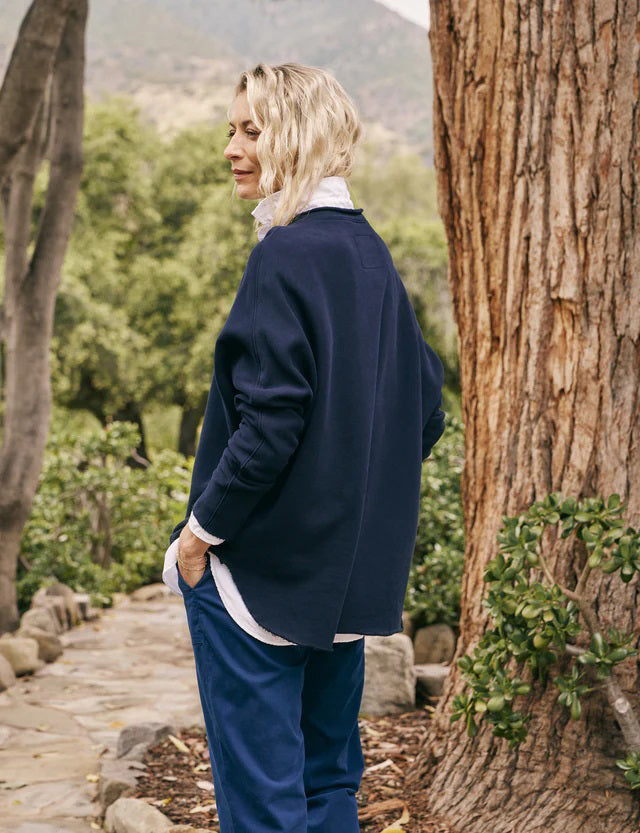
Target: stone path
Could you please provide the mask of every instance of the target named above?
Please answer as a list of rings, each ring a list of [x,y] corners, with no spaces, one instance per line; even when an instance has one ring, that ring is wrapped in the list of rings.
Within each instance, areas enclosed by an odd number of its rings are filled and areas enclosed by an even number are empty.
[[[19,677],[15,685],[0,694],[0,832],[5,833],[87,833],[102,829],[97,819],[101,811],[96,796],[100,758],[114,756],[118,734],[125,725],[149,721],[165,721],[177,726],[203,725],[191,644],[182,599],[173,594],[151,601],[135,601],[121,593],[116,606],[103,611],[99,619],[84,623],[60,635],[66,649],[60,657],[29,676]]]

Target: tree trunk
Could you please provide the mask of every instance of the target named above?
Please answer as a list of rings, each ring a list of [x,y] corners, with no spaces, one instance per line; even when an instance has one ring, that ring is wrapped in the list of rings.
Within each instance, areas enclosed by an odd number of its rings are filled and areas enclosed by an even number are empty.
[[[178,451],[185,456],[194,456],[196,452],[196,443],[198,427],[202,419],[206,402],[206,396],[201,407],[195,408],[184,405],[181,415],[179,434]]]
[[[51,402],[49,355],[55,301],[64,255],[71,230],[77,192],[82,172],[83,93],[84,79],[84,38],[87,15],[87,0],[71,0],[55,59],[47,102],[41,94],[45,86],[30,75],[32,66],[13,59],[16,54],[25,55],[24,39],[38,54],[43,45],[38,33],[23,25],[2,89],[15,83],[11,73],[26,72],[32,83],[24,82],[24,96],[33,96],[32,106],[36,112],[32,131],[15,157],[2,191],[5,221],[6,263],[3,333],[6,351],[6,402],[0,464],[0,631],[14,629],[18,623],[15,582],[17,559],[22,529],[30,511],[41,469],[48,431]],[[32,254],[29,260],[32,209],[33,181],[44,153],[50,160],[49,180]],[[0,110],[0,126],[12,120],[12,113]],[[0,95],[0,102],[12,104],[13,98]],[[27,17],[33,21],[32,9],[46,4],[34,3]],[[35,63],[42,70],[43,62]]]
[[[432,811],[467,833],[572,833],[637,832],[639,805],[614,762],[627,752],[602,690],[589,693],[581,721],[570,721],[552,683],[515,703],[533,714],[526,741],[512,750],[481,721],[478,736],[468,739],[462,722],[449,723],[453,696],[465,688],[455,660],[471,651],[486,628],[483,570],[497,551],[496,538],[502,515],[515,515],[553,490],[577,497],[617,493],[628,502],[626,521],[638,528],[640,517],[640,280],[639,113],[640,20],[637,3],[499,3],[464,0],[431,0],[430,38],[434,72],[434,134],[439,206],[449,240],[449,280],[460,344],[462,408],[465,425],[465,463],[462,479],[466,541],[460,637],[449,677],[411,779],[427,787]],[[638,575],[627,585],[595,570],[586,588],[603,624],[637,633]],[[584,561],[584,550],[569,540],[556,540],[548,560],[559,581],[573,589]],[[618,667],[623,691],[637,709],[638,663],[628,660]]]
[[[33,133],[36,118],[59,46],[71,0],[34,0],[23,20],[0,93],[0,184],[2,184],[20,150]]]
[[[126,464],[136,468],[147,468],[149,461],[149,456],[146,441],[146,434],[139,406],[136,402],[128,402],[113,414],[103,421],[103,424],[116,420],[133,423],[137,426],[140,436],[140,441],[133,454],[127,457]]]

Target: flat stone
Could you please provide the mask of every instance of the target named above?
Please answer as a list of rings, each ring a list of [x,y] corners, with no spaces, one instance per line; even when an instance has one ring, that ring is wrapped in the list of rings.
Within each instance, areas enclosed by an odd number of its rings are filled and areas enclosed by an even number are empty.
[[[450,669],[450,665],[443,665],[435,663],[424,663],[413,666],[415,667],[417,685],[432,696],[441,696],[443,692],[444,682],[448,675]]]
[[[49,782],[40,782],[23,787],[12,792],[9,812],[15,813],[17,806],[21,805],[24,820],[40,820],[44,817],[50,821],[54,821],[56,816],[70,816],[78,818],[94,817],[98,816],[101,810],[99,802],[93,801],[90,792],[91,787],[95,793],[95,785],[88,782],[82,783],[72,780],[57,780]],[[5,818],[2,800],[0,817]]]
[[[82,734],[82,728],[72,716],[61,710],[44,706],[34,705],[22,702],[11,706],[0,706],[0,723],[16,727],[51,729],[63,734],[71,734],[78,735]]]
[[[97,773],[96,754],[88,738],[50,737],[38,745],[33,743],[26,745],[20,749],[0,749],[0,776],[5,790],[18,790],[25,787],[46,782],[55,782],[59,779],[77,779],[85,787],[87,774]]]
[[[173,827],[171,820],[154,807],[139,799],[122,797],[108,807],[105,816],[104,829],[110,833],[160,833]]]
[[[89,833],[91,829],[86,822],[81,822],[80,826],[72,820],[68,820],[61,823],[62,825],[37,822],[25,822],[16,827],[11,828],[12,833]]]

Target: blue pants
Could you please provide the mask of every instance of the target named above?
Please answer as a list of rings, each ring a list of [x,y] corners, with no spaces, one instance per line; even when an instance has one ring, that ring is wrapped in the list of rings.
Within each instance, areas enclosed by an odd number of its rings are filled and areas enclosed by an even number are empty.
[[[194,654],[198,687],[203,710],[221,833],[359,833],[356,796],[364,768],[358,721],[364,678],[364,639],[334,644],[333,653],[302,645],[270,645],[245,632],[226,611],[208,564],[202,577],[192,589],[178,572],[178,582],[183,595]]]

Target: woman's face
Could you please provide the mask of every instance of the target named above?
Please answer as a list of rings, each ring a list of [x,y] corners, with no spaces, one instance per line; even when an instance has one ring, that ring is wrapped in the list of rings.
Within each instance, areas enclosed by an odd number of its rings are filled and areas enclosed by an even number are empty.
[[[256,154],[256,143],[260,131],[251,119],[246,92],[244,91],[235,98],[230,111],[231,118],[229,134],[230,140],[224,151],[224,155],[231,163],[232,171],[238,171],[233,174],[237,185],[237,193],[240,198],[250,200],[259,199],[258,186],[260,175],[260,167]]]

